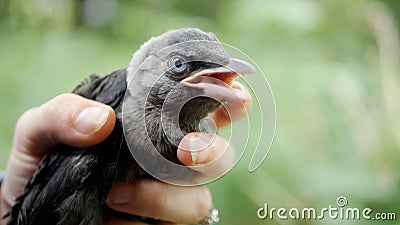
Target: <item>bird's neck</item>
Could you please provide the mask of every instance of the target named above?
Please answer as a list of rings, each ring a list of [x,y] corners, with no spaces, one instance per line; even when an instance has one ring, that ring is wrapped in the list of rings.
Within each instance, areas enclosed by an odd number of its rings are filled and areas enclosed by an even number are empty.
[[[186,134],[193,132],[200,132],[200,122],[203,118],[207,117],[209,113],[215,110],[220,104],[205,98],[199,98],[194,101],[190,101],[184,105],[178,113],[174,109],[168,110],[168,106],[164,106],[164,111],[160,105],[148,104],[146,106],[145,112],[146,117],[145,122],[146,128],[148,133],[151,134],[152,143],[160,143],[160,149],[166,145],[170,145],[177,146]]]
[[[180,129],[184,132],[188,133],[193,132],[200,132],[200,124],[201,120],[208,116],[208,114],[216,110],[220,105],[220,103],[212,99],[205,97],[198,97],[188,102],[183,106],[180,114],[179,115],[179,123]]]
[[[147,103],[142,102],[138,99],[131,99],[127,106],[131,107],[125,112],[126,117],[128,118],[126,122],[130,123],[130,132],[135,135],[141,140],[134,142],[136,146],[129,146],[139,149],[145,149],[149,142],[166,158],[178,161],[176,155],[176,149],[180,142],[187,133],[200,131],[199,122],[211,112],[215,110],[219,105],[218,102],[212,101],[208,98],[201,97],[187,102],[177,113],[172,107],[170,111],[161,101],[145,102]]]

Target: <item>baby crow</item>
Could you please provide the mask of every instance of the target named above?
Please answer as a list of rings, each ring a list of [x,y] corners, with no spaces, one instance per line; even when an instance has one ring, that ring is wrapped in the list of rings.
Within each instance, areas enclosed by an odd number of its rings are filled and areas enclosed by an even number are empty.
[[[254,69],[251,65],[241,60],[230,58],[227,52],[214,34],[190,27],[167,32],[144,43],[134,55],[127,68],[118,70],[102,77],[94,75],[76,87],[72,92],[85,97],[109,105],[116,111],[117,120],[113,132],[105,141],[92,147],[82,148],[60,145],[46,155],[38,166],[37,170],[28,182],[22,195],[18,197],[9,214],[8,225],[98,225],[103,223],[103,213],[108,209],[104,203],[110,188],[117,179],[129,181],[141,177],[149,177],[155,173],[157,178],[168,179],[183,179],[192,175],[190,170],[171,170],[151,158],[160,155],[174,164],[181,164],[177,157],[177,145],[186,133],[200,131],[199,122],[223,103],[234,97],[230,89],[233,79],[240,74],[253,73]]]

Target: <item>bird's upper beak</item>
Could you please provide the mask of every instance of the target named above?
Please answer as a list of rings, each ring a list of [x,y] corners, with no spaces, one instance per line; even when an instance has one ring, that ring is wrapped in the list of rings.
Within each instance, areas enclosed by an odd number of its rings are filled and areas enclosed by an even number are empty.
[[[229,100],[229,98],[232,94],[232,83],[235,78],[240,75],[251,74],[256,73],[256,69],[250,64],[244,61],[239,59],[231,58],[229,63],[226,66],[209,69],[202,70],[185,79],[180,82],[186,86],[202,90],[204,95],[213,98],[217,100]]]

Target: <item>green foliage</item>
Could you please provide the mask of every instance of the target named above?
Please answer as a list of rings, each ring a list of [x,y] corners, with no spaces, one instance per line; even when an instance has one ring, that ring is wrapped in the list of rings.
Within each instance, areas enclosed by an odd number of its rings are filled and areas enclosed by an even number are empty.
[[[59,93],[68,92],[85,77],[94,72],[101,74],[126,66],[132,54],[142,42],[169,29],[181,27],[197,27],[214,32],[224,42],[239,48],[252,57],[266,74],[275,96],[277,112],[277,129],[275,141],[265,162],[259,170],[251,174],[246,171],[251,153],[246,154],[237,167],[226,177],[210,184],[214,197],[214,204],[220,209],[222,224],[394,224],[395,221],[297,220],[258,220],[256,214],[257,208],[267,203],[272,207],[298,208],[336,206],[336,198],[342,195],[347,197],[350,207],[370,207],[376,212],[400,212],[399,177],[400,165],[400,48],[399,33],[396,19],[400,18],[398,2],[388,0],[388,6],[383,2],[360,0],[349,1],[299,0],[266,1],[262,0],[237,1],[184,1],[172,0],[100,1],[90,5],[94,1],[0,0],[0,106],[2,110],[0,120],[0,168],[4,169],[11,147],[14,127],[17,120],[23,112],[46,101]]]

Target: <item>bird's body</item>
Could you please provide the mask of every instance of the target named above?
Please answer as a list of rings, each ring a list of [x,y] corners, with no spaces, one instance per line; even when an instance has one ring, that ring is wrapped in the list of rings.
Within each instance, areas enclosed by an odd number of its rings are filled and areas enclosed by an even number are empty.
[[[103,77],[92,75],[89,80],[83,82],[75,88],[73,92],[84,97],[109,105],[115,110],[117,119],[115,127],[111,135],[104,141],[97,145],[83,149],[64,145],[59,146],[44,157],[35,173],[26,186],[25,191],[17,200],[10,212],[8,224],[29,225],[95,225],[102,224],[106,197],[111,187],[116,180],[131,180],[150,175],[139,165],[131,154],[132,148],[141,151],[150,151],[143,142],[145,134],[150,134],[149,139],[158,152],[173,163],[180,164],[176,153],[177,143],[186,133],[198,131],[197,123],[220,105],[215,99],[204,97],[194,98],[182,107],[177,124],[168,130],[163,129],[161,121],[162,105],[171,100],[167,100],[167,95],[172,93],[174,88],[179,90],[179,95],[201,92],[202,88],[192,88],[199,83],[188,80],[188,86],[185,79],[202,70],[216,68],[222,66],[217,64],[193,62],[183,71],[178,70],[178,66],[182,66],[181,58],[168,59],[164,66],[157,60],[154,65],[150,65],[151,69],[141,66],[143,62],[163,48],[179,43],[196,40],[208,41],[219,43],[214,35],[197,29],[188,28],[172,31],[152,39],[141,47],[134,56],[128,68],[115,71]],[[228,64],[230,59],[221,46],[215,60],[223,65]],[[129,104],[124,113],[128,113],[130,117],[129,124],[123,124],[123,104]],[[138,140],[128,140],[123,131],[128,126],[133,138]],[[192,50],[197,54],[204,55],[201,51],[210,52],[209,48],[204,50]],[[149,89],[158,78],[162,82],[154,88]],[[187,176],[192,171],[188,169],[188,174],[176,174],[171,176],[182,177]],[[181,52],[175,53],[183,58],[188,58]],[[171,71],[171,61],[175,63]],[[180,132],[173,130],[180,127]],[[172,96],[173,103],[177,97]],[[163,171],[170,174],[175,172]],[[129,102],[125,101],[129,96]],[[138,116],[141,113],[145,115]]]

